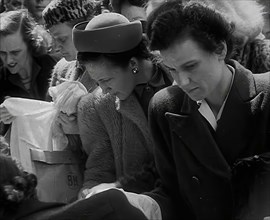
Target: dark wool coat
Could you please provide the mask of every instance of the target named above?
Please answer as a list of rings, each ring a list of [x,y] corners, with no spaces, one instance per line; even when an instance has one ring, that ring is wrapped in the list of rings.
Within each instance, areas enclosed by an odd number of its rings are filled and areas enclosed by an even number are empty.
[[[155,191],[148,194],[158,202],[162,211],[163,219],[215,220],[248,219],[262,219],[262,215],[251,218],[236,218],[239,214],[237,208],[235,215],[233,210],[237,200],[233,195],[232,173],[231,168],[237,159],[263,153],[270,150],[270,73],[254,75],[234,60],[227,63],[235,68],[235,75],[232,87],[216,130],[215,132],[207,121],[199,112],[197,103],[193,101],[176,86],[166,88],[155,94],[150,105],[149,116],[151,130],[156,144],[154,152],[156,165],[161,178],[161,184]]]

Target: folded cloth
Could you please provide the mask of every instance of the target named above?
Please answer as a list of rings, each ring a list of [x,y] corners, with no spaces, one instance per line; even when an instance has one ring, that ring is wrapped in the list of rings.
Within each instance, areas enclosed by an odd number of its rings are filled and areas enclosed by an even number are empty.
[[[78,81],[66,81],[56,86],[52,87],[49,88],[49,93],[52,98],[54,103],[59,111],[60,111],[69,115],[73,114],[77,112],[77,105],[79,101],[82,96],[88,94],[87,90],[83,84]]]

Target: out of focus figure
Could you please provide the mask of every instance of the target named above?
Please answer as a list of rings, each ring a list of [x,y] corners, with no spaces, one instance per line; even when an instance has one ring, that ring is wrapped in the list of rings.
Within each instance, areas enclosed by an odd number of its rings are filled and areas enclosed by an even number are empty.
[[[44,22],[44,21],[42,17],[42,12],[45,8],[51,1],[52,0],[27,0],[23,2],[25,3],[24,4],[27,9],[28,9],[31,14],[39,24],[43,24]]]
[[[258,0],[258,2],[264,6],[264,11],[263,9],[264,13],[263,12],[264,20],[264,25],[262,33],[263,31],[263,33],[267,39],[270,39],[270,1],[268,0]]]
[[[24,0],[2,0],[1,4],[3,5],[4,11],[9,11],[16,10],[24,8],[24,3],[23,5]]]

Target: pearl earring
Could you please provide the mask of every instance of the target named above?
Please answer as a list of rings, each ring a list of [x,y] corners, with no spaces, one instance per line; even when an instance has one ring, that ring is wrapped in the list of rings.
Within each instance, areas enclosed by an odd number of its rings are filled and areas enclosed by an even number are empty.
[[[138,74],[139,71],[137,67],[135,67],[132,69],[132,73],[135,75]]]

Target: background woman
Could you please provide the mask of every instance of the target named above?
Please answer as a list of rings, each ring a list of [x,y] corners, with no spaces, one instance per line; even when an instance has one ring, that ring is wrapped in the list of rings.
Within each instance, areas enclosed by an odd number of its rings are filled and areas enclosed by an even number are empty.
[[[44,31],[25,10],[18,10],[16,11],[5,12],[0,14],[0,24],[1,22],[0,31],[0,58],[3,63],[3,65],[0,70],[1,79],[0,82],[0,104],[4,101],[6,96],[17,97],[30,98],[42,100],[46,99],[47,90],[49,86],[49,80],[51,72],[56,62],[53,58],[46,54],[46,43],[44,46],[45,39],[47,35],[44,35]],[[0,110],[0,121],[1,121],[7,124],[11,123],[13,117],[7,112],[5,108],[1,107]]]
[[[86,88],[88,92],[92,92],[97,87],[96,83],[89,75],[86,71],[84,66],[77,63],[76,58],[77,51],[72,42],[72,29],[77,23],[91,19],[94,15],[99,13],[100,11],[99,3],[91,0],[52,0],[43,11],[44,24],[54,38],[55,50],[59,52],[63,57],[54,67],[50,81],[50,86],[55,86],[66,80],[74,81],[77,80],[81,82]],[[78,149],[81,145],[81,143],[78,137],[77,115],[76,114],[68,116],[68,115],[61,112],[57,120],[59,125],[67,135],[70,143],[74,147]]]

